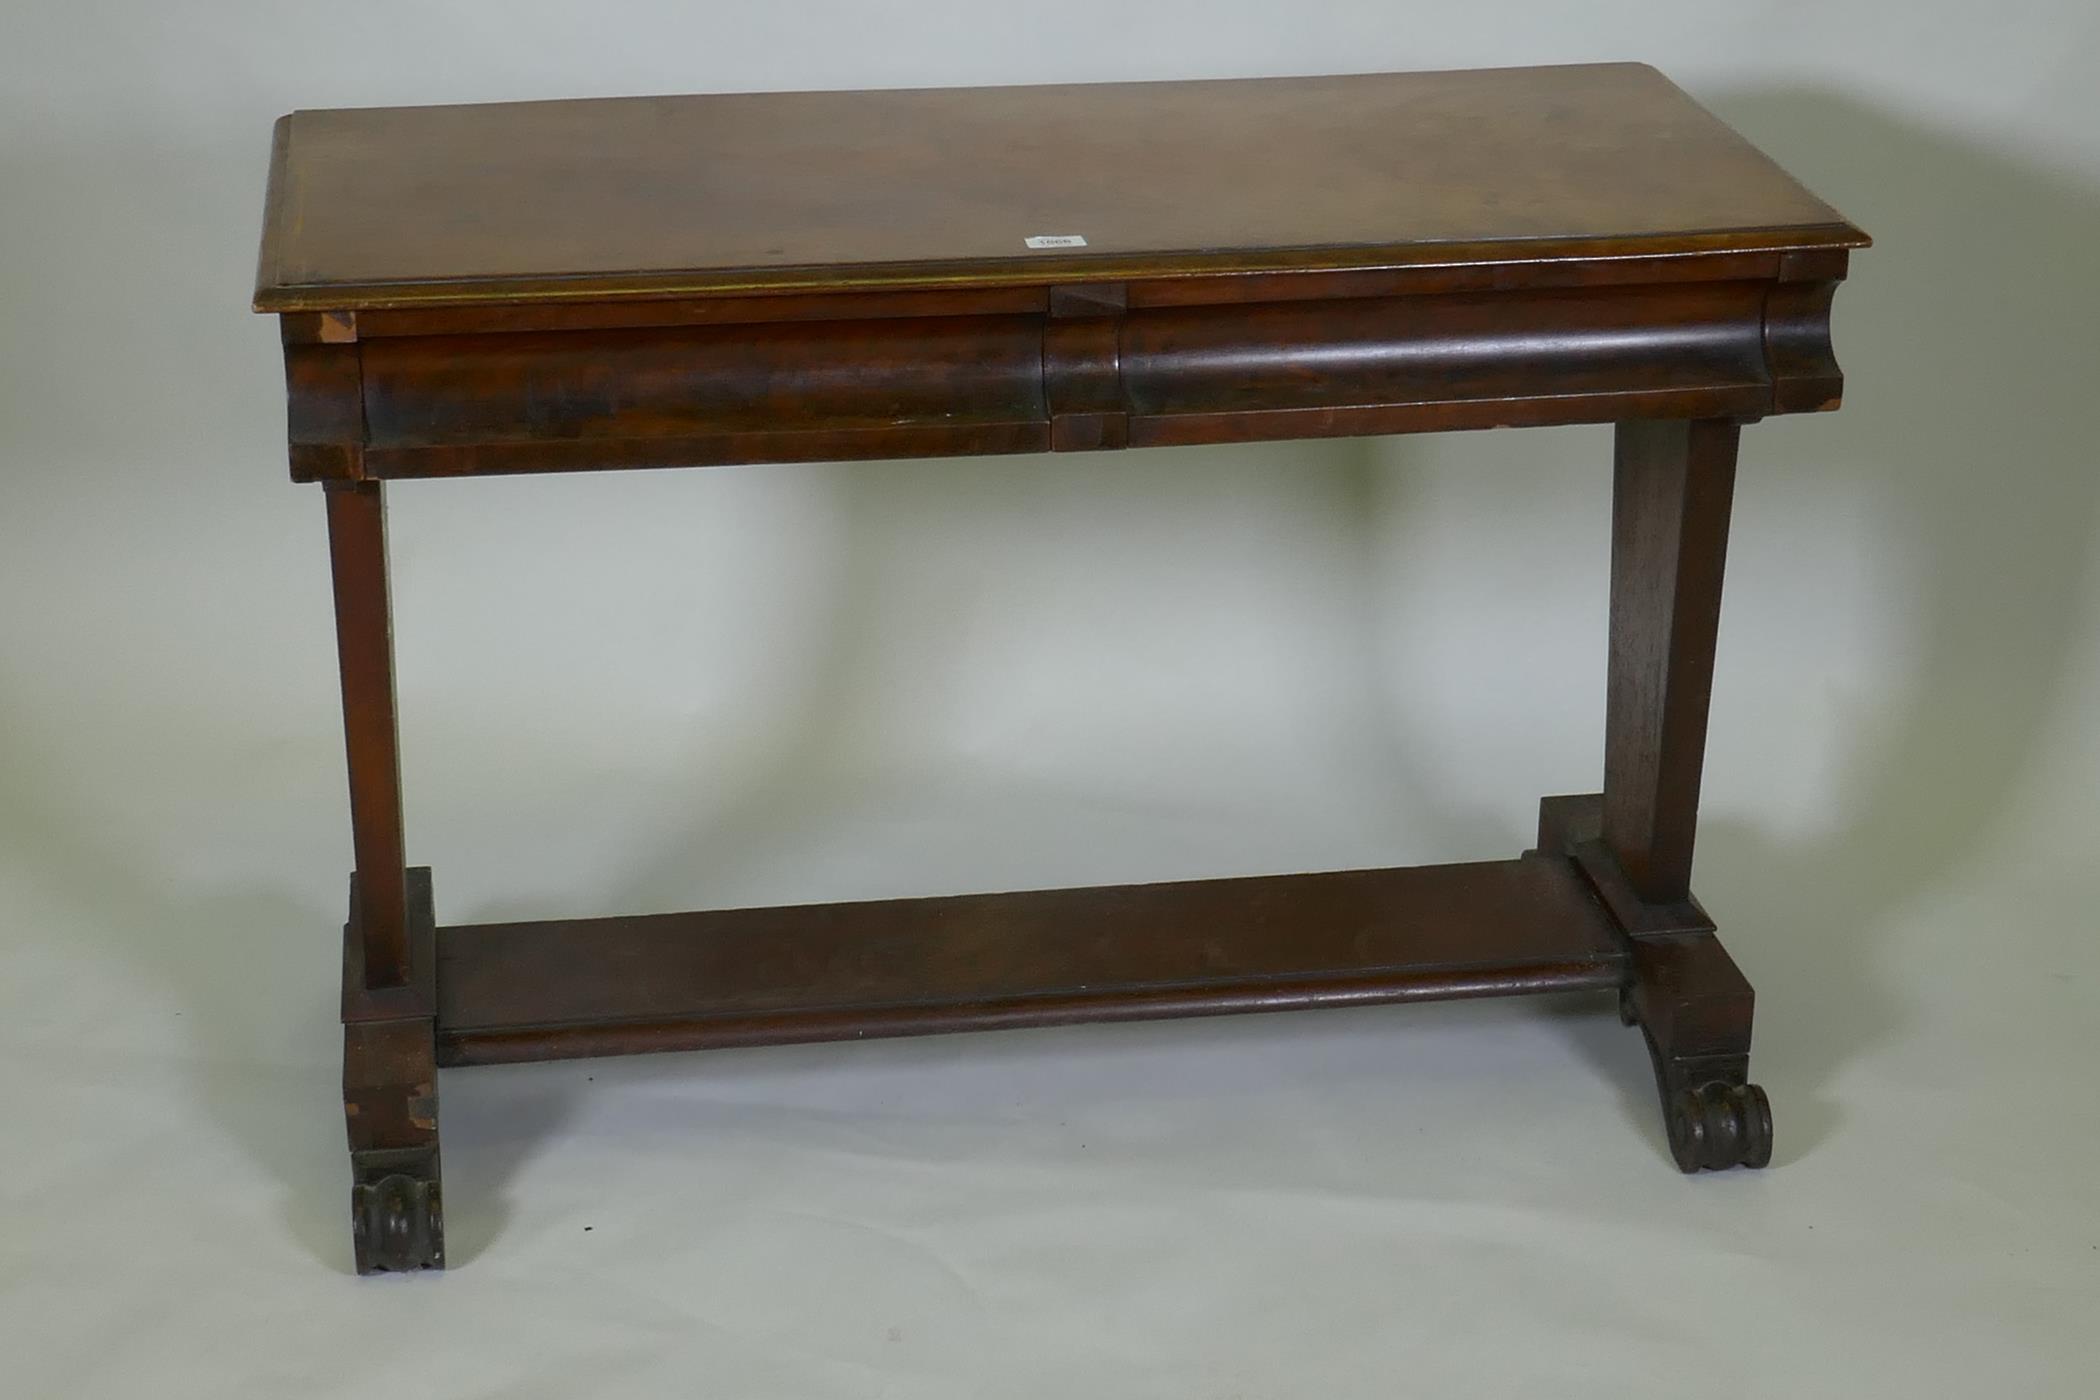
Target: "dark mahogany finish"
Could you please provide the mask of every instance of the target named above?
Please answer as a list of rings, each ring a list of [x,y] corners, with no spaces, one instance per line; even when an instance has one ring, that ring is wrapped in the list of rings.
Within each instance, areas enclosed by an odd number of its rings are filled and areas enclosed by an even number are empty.
[[[446,1064],[863,1036],[1619,986],[1626,958],[1609,921],[1568,861],[1538,857],[1491,863],[443,929],[439,949],[441,1058]]]
[[[1753,995],[1689,891],[1700,779],[1739,426],[1764,415],[1836,408],[1843,385],[1828,338],[1832,295],[1863,235],[1648,67],[1602,66],[1232,82],[665,98],[293,114],[278,125],[255,306],[283,322],[291,475],[327,488],[356,862],[344,956],[345,1090],[360,1271],[443,1265],[436,1065],[1574,989],[1614,989],[1651,1047],[1673,1155],[1687,1172],[1770,1160],[1771,1110],[1747,1074]],[[426,871],[405,864],[383,519],[386,481],[526,472],[1073,450],[1599,421],[1617,423],[1606,759],[1602,794],[1544,801],[1535,851],[1479,864],[539,923],[438,927]],[[1037,234],[1085,239],[1037,250]]]
[[[294,474],[302,479],[405,478],[558,470],[1081,449],[1652,418],[1750,418],[1784,410],[1781,400],[1833,396],[1826,337],[1809,346],[1794,326],[1773,333],[1766,315],[1782,284],[1735,277],[1506,292],[1441,292],[1127,307],[1123,284],[1047,288],[1101,298],[1039,312],[766,321],[374,337],[350,345],[292,347]]]

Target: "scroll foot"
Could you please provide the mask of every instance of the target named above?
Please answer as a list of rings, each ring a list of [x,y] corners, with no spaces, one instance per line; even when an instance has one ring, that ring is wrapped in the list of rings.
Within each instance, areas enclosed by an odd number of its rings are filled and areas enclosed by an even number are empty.
[[[444,1268],[442,1196],[435,1148],[371,1152],[355,1154],[352,1217],[356,1265],[358,1274]]]

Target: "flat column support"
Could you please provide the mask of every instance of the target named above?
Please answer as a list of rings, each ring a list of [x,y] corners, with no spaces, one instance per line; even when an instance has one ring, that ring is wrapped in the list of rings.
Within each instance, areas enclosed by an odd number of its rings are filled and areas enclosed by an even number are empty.
[[[1616,435],[1610,587],[1610,627],[1602,833],[1633,889],[1649,904],[1688,899],[1739,433],[1732,421],[1622,422]]]
[[[411,980],[408,904],[383,484],[376,481],[330,482],[325,490],[355,866],[354,897],[364,986],[374,989],[407,985]]]

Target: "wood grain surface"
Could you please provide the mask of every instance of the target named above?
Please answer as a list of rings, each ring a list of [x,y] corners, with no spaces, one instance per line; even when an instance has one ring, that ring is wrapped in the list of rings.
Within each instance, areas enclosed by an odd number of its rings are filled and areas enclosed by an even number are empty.
[[[1016,284],[1060,280],[1864,245],[1865,236],[1651,67],[1613,64],[1422,73],[1158,83],[649,97],[291,113],[278,126],[255,308],[280,312],[780,290]],[[1083,236],[1084,248],[1029,249],[1036,235]]]

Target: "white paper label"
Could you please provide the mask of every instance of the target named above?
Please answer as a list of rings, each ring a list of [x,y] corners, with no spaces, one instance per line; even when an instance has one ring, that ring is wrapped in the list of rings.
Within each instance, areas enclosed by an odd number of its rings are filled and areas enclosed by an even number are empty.
[[[1030,249],[1034,250],[1081,247],[1087,247],[1087,242],[1084,236],[1074,235],[1038,235],[1026,237],[1023,242]]]

